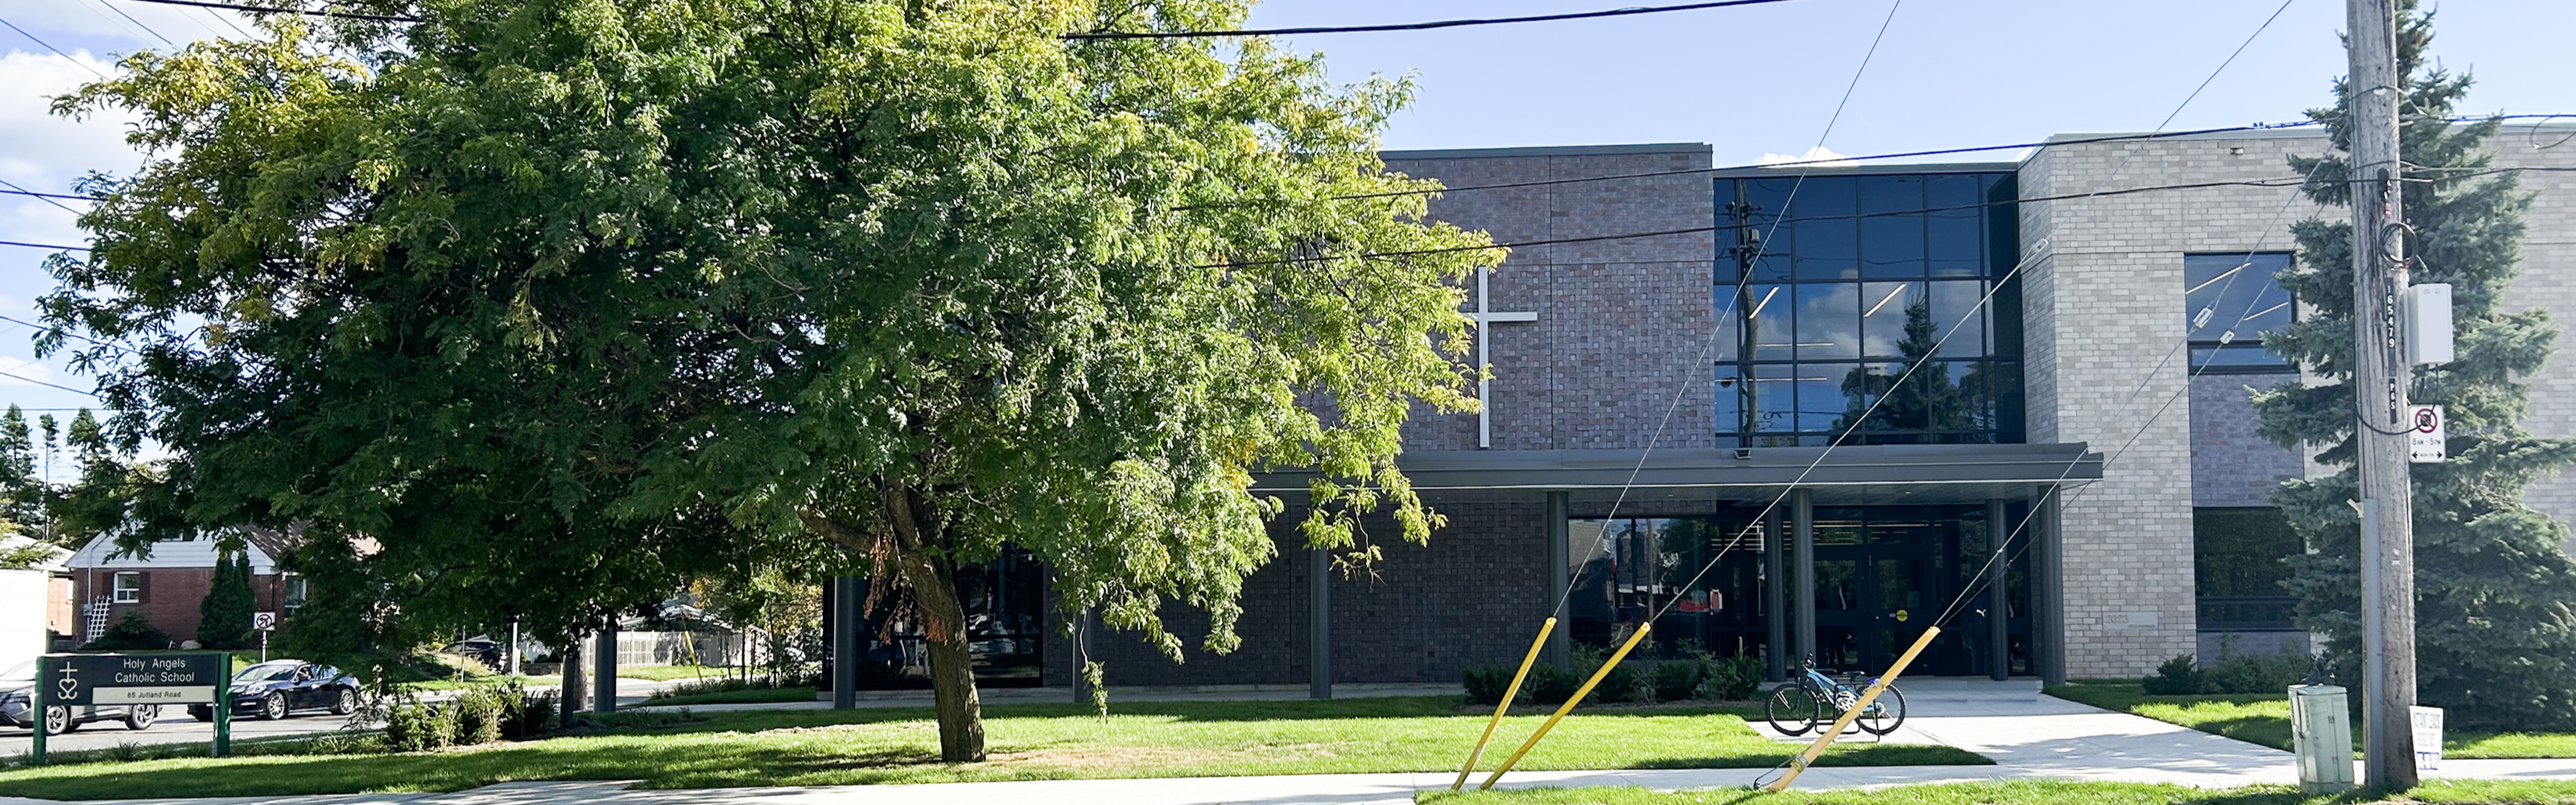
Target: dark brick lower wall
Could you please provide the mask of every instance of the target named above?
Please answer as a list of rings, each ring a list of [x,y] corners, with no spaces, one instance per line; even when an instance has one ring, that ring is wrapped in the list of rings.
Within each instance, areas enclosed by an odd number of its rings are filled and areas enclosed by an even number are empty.
[[[1385,556],[1367,575],[1332,580],[1333,666],[1335,682],[1456,682],[1463,667],[1489,662],[1517,660],[1549,610],[1544,494],[1532,492],[1525,501],[1430,503],[1450,521],[1423,546],[1404,543],[1392,517],[1368,517],[1364,527]],[[1246,581],[1238,650],[1224,656],[1201,649],[1205,614],[1179,605],[1165,608],[1166,626],[1184,640],[1184,662],[1175,665],[1131,634],[1104,630],[1094,636],[1093,649],[1111,685],[1306,684],[1310,680],[1309,557],[1293,527],[1304,512],[1292,508],[1273,527],[1280,555]],[[1046,640],[1047,685],[1068,685],[1074,665],[1070,643],[1057,622]]]

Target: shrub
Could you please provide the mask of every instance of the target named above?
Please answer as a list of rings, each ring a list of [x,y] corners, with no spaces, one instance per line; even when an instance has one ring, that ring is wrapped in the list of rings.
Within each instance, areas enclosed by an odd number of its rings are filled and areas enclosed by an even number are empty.
[[[1713,669],[1713,660],[1704,654],[1679,660],[1667,661],[1656,664],[1648,676],[1655,699],[1659,701],[1677,701],[1693,698]]]
[[[1710,660],[1707,675],[1696,694],[1701,698],[1725,701],[1739,701],[1753,699],[1764,679],[1765,669],[1761,659],[1747,655]]]
[[[2203,692],[2204,681],[2201,673],[2196,666],[2193,654],[2176,655],[2160,665],[2156,673],[2142,679],[2142,687],[2148,695],[2191,695]]]
[[[2202,692],[2234,694],[2279,693],[2303,679],[2313,667],[2314,658],[2294,647],[2270,656],[2236,654],[2234,650],[2235,635],[2229,635],[2222,642],[2220,659],[2201,671]]]
[[[82,650],[107,651],[138,650],[157,650],[170,648],[172,642],[167,634],[155,627],[138,612],[128,611],[123,617],[110,627],[98,638],[83,646]]]
[[[494,742],[500,739],[504,720],[503,703],[505,697],[497,690],[467,690],[448,705],[455,713],[456,730],[455,741],[458,745],[476,745]]]
[[[1585,677],[1566,667],[1545,663],[1534,666],[1524,686],[1522,697],[1525,701],[1544,704],[1559,704],[1569,699],[1582,683]]]
[[[1497,664],[1467,667],[1462,673],[1463,684],[1470,703],[1487,705],[1498,704],[1518,670],[1517,666]],[[1526,685],[1517,698],[1527,701],[1530,693]]]
[[[1606,673],[1591,694],[1590,700],[1601,703],[1628,703],[1648,700],[1649,693],[1646,674],[1639,670],[1640,663],[1623,661],[1616,667],[1612,668]],[[1595,659],[1589,663],[1578,665],[1583,677],[1588,678],[1601,667],[1603,660]]]
[[[407,697],[391,706],[387,717],[385,731],[389,747],[398,752],[433,751],[455,745],[459,723],[457,707],[426,703]]]
[[[503,736],[512,739],[531,738],[542,734],[553,728],[559,707],[556,693],[552,689],[530,698],[521,687],[515,695],[520,703],[518,707],[506,713],[503,726]]]

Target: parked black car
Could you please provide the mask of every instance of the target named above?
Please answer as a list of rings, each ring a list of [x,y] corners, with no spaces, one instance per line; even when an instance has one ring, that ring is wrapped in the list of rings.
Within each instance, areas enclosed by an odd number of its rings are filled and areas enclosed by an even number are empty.
[[[60,734],[78,729],[83,724],[101,721],[122,721],[129,729],[140,730],[149,728],[158,718],[160,706],[155,704],[137,705],[56,706],[47,708],[44,727],[47,734]],[[31,659],[0,673],[0,723],[32,729],[35,724],[32,699],[36,674],[35,662]]]
[[[234,715],[273,720],[284,718],[298,710],[326,710],[339,716],[354,712],[358,704],[359,682],[333,667],[292,660],[273,660],[246,668],[235,675],[231,683]],[[213,721],[213,711],[209,705],[190,705],[189,714],[200,721]]]

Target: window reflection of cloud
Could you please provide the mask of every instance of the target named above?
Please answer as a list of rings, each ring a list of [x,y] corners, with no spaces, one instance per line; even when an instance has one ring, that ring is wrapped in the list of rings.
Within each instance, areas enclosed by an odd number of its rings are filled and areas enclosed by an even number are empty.
[[[1800,313],[1797,326],[1798,354],[1801,359],[1857,357],[1860,339],[1858,315],[1861,305],[1858,284],[1837,283],[1825,285],[1801,285],[1798,294]]]

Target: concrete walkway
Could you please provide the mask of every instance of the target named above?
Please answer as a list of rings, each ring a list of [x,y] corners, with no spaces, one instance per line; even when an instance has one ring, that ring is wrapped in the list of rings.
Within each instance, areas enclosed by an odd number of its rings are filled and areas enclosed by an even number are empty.
[[[1907,726],[1887,738],[1888,742],[1948,744],[1992,757],[1998,765],[1831,768],[1812,769],[1796,782],[1801,789],[2015,779],[2058,779],[2174,783],[2206,787],[2296,783],[2291,754],[2130,715],[2110,712],[2041,695],[2035,682],[1919,678],[1903,684],[1910,708]],[[1446,789],[1455,772],[1126,780],[1085,780],[843,787],[632,790],[617,782],[512,783],[447,794],[399,794],[255,799],[133,800],[174,805],[391,805],[555,805],[596,802],[618,805],[818,805],[881,801],[926,805],[1044,802],[1050,805],[1410,805],[1417,791]],[[1515,772],[1500,787],[1638,786],[1658,790],[1743,787],[1768,774],[1758,769]],[[2576,759],[2447,761],[2434,778],[2576,779]],[[33,805],[43,801],[0,797],[0,805]],[[1801,740],[1783,740],[1783,758],[1788,755]]]

